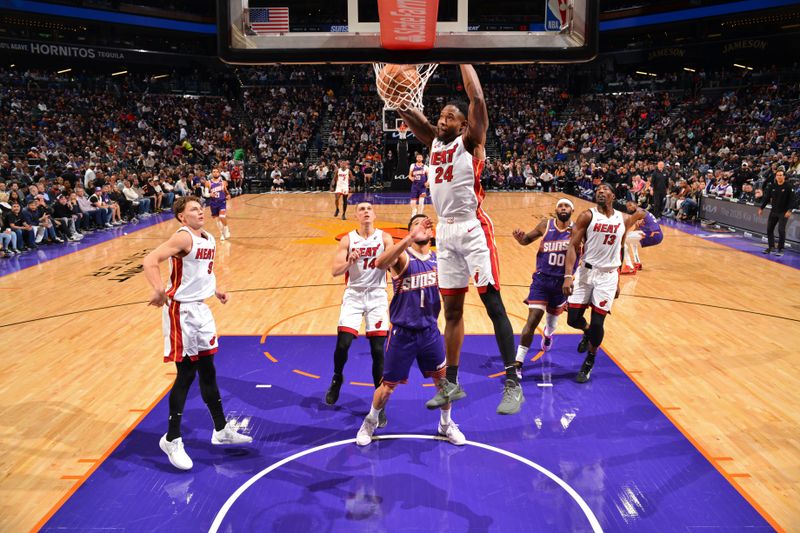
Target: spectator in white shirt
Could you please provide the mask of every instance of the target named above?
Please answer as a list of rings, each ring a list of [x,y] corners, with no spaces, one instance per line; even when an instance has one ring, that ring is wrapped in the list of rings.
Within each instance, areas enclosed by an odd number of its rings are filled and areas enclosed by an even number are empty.
[[[83,184],[85,189],[91,189],[94,185],[94,181],[96,178],[96,174],[94,170],[94,163],[90,162],[84,175]]]

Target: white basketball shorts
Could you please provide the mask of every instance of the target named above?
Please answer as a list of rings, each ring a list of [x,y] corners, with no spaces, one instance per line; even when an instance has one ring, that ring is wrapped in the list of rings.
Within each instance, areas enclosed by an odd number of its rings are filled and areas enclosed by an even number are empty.
[[[347,287],[344,292],[338,326],[338,331],[348,332],[357,337],[363,318],[366,322],[365,332],[368,337],[377,336],[387,336],[389,328],[388,303],[386,288],[359,288]]]
[[[499,262],[491,220],[483,214],[481,218],[458,219],[440,218],[436,228],[436,239],[439,285],[442,295],[466,293],[471,279],[480,293],[485,292],[491,284],[499,291]]]
[[[162,326],[164,338],[164,362],[181,362],[185,356],[195,362],[199,357],[216,354],[218,346],[215,321],[209,307],[203,302],[178,302],[171,299],[162,309]]]
[[[576,271],[573,286],[573,293],[568,298],[568,308],[585,308],[590,306],[595,311],[602,314],[610,312],[615,296],[619,278],[617,268],[609,269],[600,269],[596,268],[588,269],[581,264]]]

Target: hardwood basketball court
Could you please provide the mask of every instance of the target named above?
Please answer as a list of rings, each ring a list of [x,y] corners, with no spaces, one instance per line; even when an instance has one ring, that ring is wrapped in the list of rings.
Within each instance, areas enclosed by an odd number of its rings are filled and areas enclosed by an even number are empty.
[[[797,347],[800,343],[800,271],[670,228],[664,228],[665,242],[642,253],[645,270],[634,277],[622,277],[622,293],[609,319],[603,348],[716,468],[776,527],[792,530],[800,515],[798,476],[800,410]],[[121,280],[96,274],[101,269],[138,258],[168,237],[179,225],[173,219],[0,278],[0,291],[6,303],[0,333],[5,352],[1,372],[3,468],[0,531],[25,531],[42,525],[169,390],[175,367],[162,363],[161,312],[145,305],[150,291],[140,272]],[[216,270],[220,287],[233,293],[228,306],[210,301],[221,337],[275,335],[334,335],[343,280],[330,278],[330,264],[338,235],[355,228],[353,205],[347,221],[332,218],[332,195],[326,194],[245,195],[228,202],[232,239],[218,243]],[[551,212],[560,195],[541,193],[491,193],[483,205],[494,222],[500,256],[504,300],[517,334],[528,311],[522,301],[527,294],[537,246],[521,247],[510,235],[514,228],[530,229]],[[465,316],[467,334],[493,333],[475,290],[469,291]],[[403,228],[411,213],[408,205],[376,205],[379,228]],[[562,316],[558,333],[573,333]],[[542,392],[529,386],[525,391],[530,401]],[[329,376],[323,375],[318,388],[322,396]],[[527,403],[517,423],[531,423],[524,418]],[[574,199],[580,209],[590,204]]]

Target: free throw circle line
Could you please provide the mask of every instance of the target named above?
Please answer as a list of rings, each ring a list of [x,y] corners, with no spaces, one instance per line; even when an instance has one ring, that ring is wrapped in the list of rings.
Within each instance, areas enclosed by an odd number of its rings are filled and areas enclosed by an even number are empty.
[[[217,533],[225,517],[232,506],[244,492],[259,480],[276,469],[296,459],[333,447],[356,443],[354,438],[325,444],[299,452],[274,463],[252,477],[239,487],[226,501],[216,515],[209,529],[209,533]],[[587,518],[594,532],[602,533],[602,529],[597,518],[581,496],[566,482],[544,467],[519,455],[491,445],[467,440],[465,444],[495,452],[518,461],[540,472],[552,480],[568,493],[579,506]],[[429,440],[447,440],[440,437],[430,435],[410,434],[393,434],[374,437],[375,440],[410,439]]]

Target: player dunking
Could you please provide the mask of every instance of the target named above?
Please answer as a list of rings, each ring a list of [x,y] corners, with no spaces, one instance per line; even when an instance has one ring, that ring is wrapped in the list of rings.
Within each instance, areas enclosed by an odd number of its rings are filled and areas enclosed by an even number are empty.
[[[211,215],[220,231],[220,240],[223,241],[230,237],[230,233],[226,216],[227,198],[229,195],[227,182],[223,179],[219,168],[213,168],[211,179],[206,184],[209,194],[209,204],[211,211]]]
[[[525,301],[529,308],[528,318],[522,331],[516,357],[519,378],[524,361],[532,342],[535,330],[544,315],[546,318],[541,347],[546,352],[552,348],[553,334],[556,329],[558,317],[563,311],[567,303],[567,299],[562,290],[564,279],[564,268],[567,251],[572,233],[572,226],[570,219],[574,209],[573,202],[563,197],[556,203],[556,218],[543,220],[531,231],[526,233],[519,229],[514,230],[513,236],[521,245],[526,246],[542,238],[536,260],[536,270],[532,277],[529,295]]]
[[[596,350],[601,345],[604,335],[604,321],[619,293],[618,270],[621,264],[621,253],[627,230],[644,217],[646,212],[640,209],[630,216],[612,208],[615,198],[614,189],[602,182],[595,190],[597,206],[581,213],[575,223],[566,256],[563,293],[568,296],[568,324],[572,327],[584,331],[583,337],[578,346],[578,351],[588,353],[576,378],[576,382],[583,383],[588,381],[595,362]],[[591,307],[591,320],[588,325],[583,315],[586,307]],[[575,275],[572,270],[579,255],[583,244],[583,254]]]
[[[204,300],[214,295],[225,305],[229,298],[227,293],[217,289],[215,275],[213,271],[216,247],[213,236],[203,230],[204,211],[197,196],[178,197],[173,206],[173,212],[182,225],[167,241],[148,254],[143,263],[145,277],[154,290],[148,305],[162,308],[162,321],[164,337],[164,362],[175,362],[177,375],[169,397],[169,412],[168,431],[160,440],[159,446],[167,455],[172,465],[181,470],[190,470],[193,464],[183,445],[180,426],[187,395],[196,374],[199,374],[201,395],[211,414],[214,426],[211,441],[213,445],[250,443],[253,438],[238,433],[230,423],[226,423],[214,368],[214,355],[218,349],[214,318]],[[170,259],[170,281],[165,290],[160,276],[159,263]]]
[[[638,222],[626,235],[626,244],[623,250],[624,256],[624,265],[620,273],[624,275],[635,275],[636,272],[643,269],[639,254],[639,247],[648,247],[657,245],[661,243],[663,239],[663,234],[660,225],[655,217],[652,213],[647,212],[644,219]],[[626,211],[630,214],[635,213],[638,206],[633,200],[626,202]]]
[[[332,405],[337,402],[343,381],[343,372],[351,343],[357,336],[363,317],[366,321],[366,335],[369,341],[372,358],[372,374],[375,387],[379,386],[383,374],[384,354],[383,342],[389,331],[388,302],[386,288],[386,271],[376,266],[376,260],[393,242],[391,236],[374,227],[375,216],[372,203],[362,202],[357,205],[356,217],[360,225],[358,230],[353,230],[343,237],[338,246],[332,267],[333,277],[344,275],[346,285],[341,308],[334,359],[334,374],[325,399],[327,404]],[[385,414],[381,414],[381,427],[385,426]]]
[[[408,178],[412,183],[411,192],[410,205],[414,206],[412,210],[412,216],[423,213],[425,204],[426,192],[428,185],[428,168],[424,163],[424,158],[422,154],[417,154],[415,163],[410,166]]]
[[[335,205],[336,209],[334,217],[339,216],[340,210],[340,197],[342,200],[343,205],[342,212],[342,220],[346,220],[346,212],[348,204],[348,198],[350,189],[350,185],[354,180],[354,176],[349,167],[349,161],[342,159],[338,168],[335,169],[331,187],[335,194]]]
[[[458,382],[458,368],[464,335],[463,311],[465,295],[471,278],[491,319],[506,372],[503,397],[497,409],[500,414],[518,413],[524,398],[515,369],[514,334],[500,295],[499,264],[492,223],[481,207],[484,196],[480,178],[485,162],[485,148],[488,114],[481,86],[475,69],[470,65],[461,65],[460,69],[469,103],[468,112],[453,104],[448,104],[442,109],[436,126],[432,125],[419,110],[398,111],[418,139],[430,148],[431,197],[439,219],[436,232],[439,269],[439,284],[445,307],[445,338],[447,361],[447,378],[442,387],[426,406],[433,409],[464,397],[466,393]]]
[[[393,277],[394,295],[390,307],[392,328],[385,347],[385,368],[381,384],[375,391],[370,410],[357,435],[356,443],[361,446],[368,445],[379,422],[380,414],[397,386],[407,382],[411,365],[416,360],[420,370],[426,377],[431,377],[437,386],[441,386],[445,373],[445,354],[437,323],[441,306],[437,282],[437,266],[435,253],[431,251],[432,223],[427,216],[418,214],[412,217],[408,226],[409,234],[400,242],[387,248],[378,258],[376,263],[379,268],[390,270]],[[452,420],[450,402],[442,406],[437,433],[456,445],[464,445],[467,439]]]

